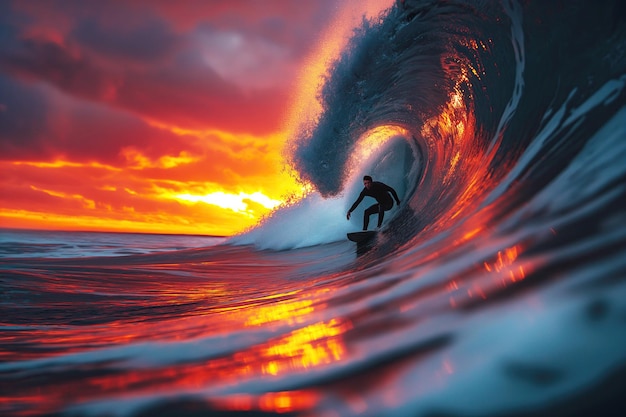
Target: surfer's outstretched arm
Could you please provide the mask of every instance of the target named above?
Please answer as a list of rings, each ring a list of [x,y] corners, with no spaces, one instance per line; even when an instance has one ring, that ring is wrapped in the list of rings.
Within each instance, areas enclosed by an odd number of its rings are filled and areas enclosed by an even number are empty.
[[[351,211],[352,213],[361,202],[365,196],[365,190],[363,190],[360,194],[357,200],[356,200],[348,211],[346,216],[348,220],[349,220],[351,216]]]

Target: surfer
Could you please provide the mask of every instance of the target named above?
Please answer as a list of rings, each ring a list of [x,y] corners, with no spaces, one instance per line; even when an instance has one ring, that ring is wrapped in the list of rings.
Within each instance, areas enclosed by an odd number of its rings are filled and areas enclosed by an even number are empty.
[[[399,206],[400,201],[396,192],[393,188],[381,182],[373,181],[371,176],[367,175],[363,177],[364,188],[357,199],[347,213],[347,218],[349,221],[351,214],[367,195],[376,199],[377,203],[366,209],[364,213],[363,230],[366,231],[369,223],[369,217],[373,214],[378,213],[378,228],[381,227],[384,217],[384,212],[391,209],[393,205],[392,195],[396,202]]]

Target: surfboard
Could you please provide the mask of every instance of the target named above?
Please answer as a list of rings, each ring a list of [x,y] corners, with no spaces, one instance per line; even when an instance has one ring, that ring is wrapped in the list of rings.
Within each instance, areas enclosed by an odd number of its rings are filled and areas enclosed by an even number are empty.
[[[376,237],[377,233],[376,231],[363,231],[361,232],[357,232],[347,233],[347,238],[352,241],[358,243],[364,243],[369,241]]]

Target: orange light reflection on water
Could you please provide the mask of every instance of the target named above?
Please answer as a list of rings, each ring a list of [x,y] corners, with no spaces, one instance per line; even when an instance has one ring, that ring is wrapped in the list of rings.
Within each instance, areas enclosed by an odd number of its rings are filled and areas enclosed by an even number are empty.
[[[228,396],[215,400],[208,394],[213,387],[235,386],[249,382],[279,379],[283,376],[331,365],[346,358],[347,351],[342,335],[353,327],[349,321],[339,318],[314,320],[325,307],[319,297],[330,290],[326,288],[306,294],[311,298],[305,298],[301,291],[291,291],[278,295],[272,304],[253,304],[263,300],[250,300],[239,309],[227,310],[217,313],[188,316],[180,323],[176,320],[159,322],[159,328],[147,322],[134,324],[118,322],[113,326],[79,326],[72,331],[71,326],[57,335],[50,335],[40,332],[40,339],[53,336],[55,346],[82,347],[79,354],[103,336],[107,343],[98,346],[121,346],[143,340],[151,332],[161,336],[153,339],[157,357],[154,364],[136,366],[135,361],[143,359],[132,354],[128,359],[113,359],[114,364],[89,365],[91,371],[80,378],[64,378],[62,369],[58,378],[50,378],[47,385],[35,386],[23,383],[14,387],[15,398],[0,398],[0,404],[9,407],[25,399],[41,413],[49,412],[66,403],[71,392],[71,402],[88,402],[103,398],[122,397],[195,394],[206,397],[211,406],[231,410],[256,410],[281,413],[311,408],[317,400],[317,394],[312,391],[274,392],[256,395],[244,395]],[[198,341],[198,350],[203,348],[202,338],[211,337],[218,341],[221,333],[245,332],[245,329],[276,332],[276,337],[264,341],[218,357],[208,348],[205,359],[195,359],[189,363],[158,363],[158,351],[167,348],[167,342]],[[80,368],[79,363],[76,368],[69,364],[67,371]],[[145,354],[150,364],[150,352],[149,347]]]
[[[488,166],[483,159],[484,155],[482,150],[475,147],[476,123],[472,103],[465,101],[463,85],[469,81],[466,74],[457,74],[458,78],[446,104],[438,115],[426,121],[422,127],[421,135],[436,143],[438,148],[447,148],[446,152],[436,152],[437,162],[440,166],[431,168],[443,171],[441,185],[443,189],[450,189],[447,195],[457,195],[452,207],[444,212],[448,214],[430,226],[436,229],[443,227],[463,213],[467,208],[476,203],[476,197],[491,185],[487,171]],[[457,193],[452,191],[458,189]]]
[[[502,250],[498,252],[495,261],[489,262],[484,262],[484,269],[490,272],[500,273],[501,279],[501,284],[505,286],[510,283],[514,283],[523,280],[527,274],[523,265],[514,265],[521,251],[521,245],[515,245],[515,246]]]
[[[248,411],[259,410],[265,412],[287,413],[288,412],[300,411],[312,408],[318,400],[319,395],[314,391],[308,390],[302,390],[298,391],[293,391],[271,392],[257,396],[246,394],[239,394],[215,399],[211,399],[210,403],[216,408],[226,411]]]
[[[483,262],[482,267],[489,275],[479,274],[470,279],[465,279],[460,277],[449,282],[446,289],[450,294],[449,301],[451,307],[455,308],[466,304],[469,299],[478,298],[485,300],[502,289],[525,279],[529,272],[530,264],[522,264],[517,260],[523,251],[523,246],[519,244],[504,249],[497,252],[493,259]]]
[[[251,311],[249,316],[245,321],[245,327],[256,326],[266,323],[281,321],[291,324],[299,322],[300,317],[310,314],[314,311],[312,300],[303,300],[299,301],[293,301],[281,303],[274,305],[260,306]]]
[[[340,335],[352,327],[349,322],[342,322],[336,318],[326,322],[319,322],[294,331],[289,335],[262,349],[261,354],[265,360],[261,367],[262,373],[266,374],[277,375],[284,372],[296,370],[302,370],[338,361],[345,357],[346,349]]]
[[[128,393],[131,389],[136,396],[145,393],[153,395],[160,393],[185,392],[208,389],[217,384],[221,386],[236,384],[246,381],[280,377],[281,374],[290,374],[333,363],[346,357],[346,349],[341,335],[351,327],[350,323],[335,318],[326,322],[319,322],[292,331],[285,335],[227,356],[208,360],[201,364],[174,366],[159,370],[133,371],[111,376],[93,378],[85,387],[91,385],[91,389],[83,395],[90,397],[95,396]],[[220,402],[228,406],[227,409],[257,409],[265,411],[282,412],[310,407],[316,399],[315,393],[306,391],[291,393],[270,393],[259,396],[245,395],[229,397]]]

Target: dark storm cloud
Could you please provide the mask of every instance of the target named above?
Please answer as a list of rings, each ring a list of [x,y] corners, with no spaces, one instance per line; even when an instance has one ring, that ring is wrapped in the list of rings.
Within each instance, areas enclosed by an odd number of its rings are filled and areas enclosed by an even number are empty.
[[[112,24],[106,25],[95,18],[91,17],[77,23],[69,38],[92,51],[105,55],[114,59],[126,59],[146,63],[150,63],[165,58],[177,48],[184,41],[173,33],[167,24],[159,19],[151,19],[140,22],[137,27],[120,27]]]
[[[72,54],[69,49],[56,43],[38,39],[27,39],[23,40],[16,40],[14,47],[0,52],[0,70],[14,77],[25,80],[33,81],[44,80],[70,93],[83,97],[98,99],[103,98],[107,90],[107,86],[111,84],[111,78],[101,70],[93,65],[89,59],[76,53]]]
[[[240,1],[134,2],[52,1],[3,3],[5,26],[12,29],[0,29],[5,45],[0,52],[0,70],[14,77],[35,81],[43,80],[72,95],[85,99],[108,103],[136,113],[141,116],[191,128],[214,128],[262,134],[279,128],[288,92],[300,58],[307,53],[332,12],[331,1],[309,3]],[[240,36],[239,50],[234,51],[249,68],[245,72],[237,68],[215,71],[210,60],[201,59],[208,54],[215,54],[215,49],[196,39],[203,29],[210,36],[225,34],[222,38],[234,35]],[[226,78],[232,71],[236,76]]]
[[[44,94],[37,89],[14,81],[0,74],[0,159],[7,160],[34,156],[42,159],[46,154],[45,138],[42,134],[45,130],[46,120],[49,104]]]
[[[0,52],[0,69],[19,79],[34,81],[44,80],[69,94],[92,101],[105,102],[136,113],[141,116],[161,120],[166,123],[198,129],[212,126],[227,130],[261,132],[275,130],[285,97],[286,91],[258,91],[254,94],[245,94],[240,88],[224,80],[196,59],[190,60],[180,59],[168,66],[142,69],[130,68],[104,70],[96,66],[90,57],[73,54],[69,49],[54,43],[37,40],[26,40],[21,43],[19,52]],[[262,114],[257,113],[259,108],[263,110]]]
[[[97,161],[101,163],[124,165],[123,150],[130,147],[141,149],[144,155],[155,159],[168,154],[177,154],[183,150],[189,150],[189,144],[183,142],[179,136],[151,126],[127,113],[123,112],[94,103],[89,103],[65,98],[60,94],[41,84],[37,85],[17,82],[0,75],[0,160],[29,160],[40,161],[59,158],[78,162]]]
[[[110,6],[100,2],[91,10],[74,2],[65,4],[66,15],[62,15],[47,2],[19,4],[9,21],[22,21],[22,31],[5,29],[3,42],[9,44],[0,51],[0,71],[22,80],[47,82],[68,94],[91,101],[102,102],[133,112],[142,117],[193,129],[215,128],[237,132],[264,134],[279,128],[290,84],[288,80],[294,78],[296,65],[293,58],[303,53],[312,42],[313,36],[298,35],[292,24],[272,13],[266,17],[251,15],[235,15],[227,29],[220,29],[229,36],[236,34],[241,36],[241,50],[230,52],[248,64],[249,68],[222,67],[219,73],[212,68],[212,63],[202,57],[217,51],[196,38],[202,31],[203,19],[197,16],[198,23],[182,34],[173,29],[174,23],[166,22],[156,14],[161,10],[143,10],[113,1]],[[112,19],[113,9],[121,16],[118,20]],[[63,28],[60,33],[55,33],[56,28]]]

